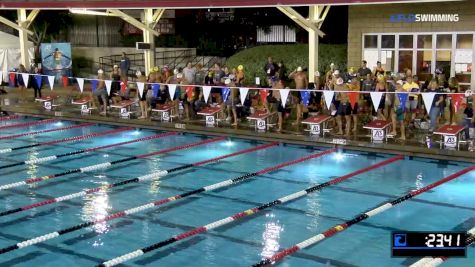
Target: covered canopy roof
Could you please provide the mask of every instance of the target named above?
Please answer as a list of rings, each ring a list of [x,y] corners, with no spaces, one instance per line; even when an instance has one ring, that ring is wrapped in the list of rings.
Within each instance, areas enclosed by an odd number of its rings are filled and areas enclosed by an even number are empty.
[[[31,9],[58,9],[81,8],[95,9],[118,8],[124,9],[161,8],[173,9],[182,8],[213,8],[236,7],[259,7],[282,6],[297,6],[320,5],[336,5],[369,4],[394,3],[435,2],[444,0],[353,0],[241,0],[237,1],[227,0],[143,0],[139,1],[135,0],[108,0],[104,1],[94,0],[2,0],[0,3],[0,8],[7,9],[16,9],[20,8]]]

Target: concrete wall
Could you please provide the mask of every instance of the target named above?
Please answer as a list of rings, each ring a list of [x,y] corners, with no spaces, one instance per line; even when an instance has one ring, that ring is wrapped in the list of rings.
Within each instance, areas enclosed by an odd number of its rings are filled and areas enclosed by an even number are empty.
[[[468,31],[475,31],[475,1],[471,0],[456,2],[432,3],[396,4],[372,5],[350,6],[349,11],[348,46],[348,66],[360,66],[362,58],[362,37],[364,33],[404,32],[445,32]],[[439,22],[435,23],[427,22],[399,23],[394,23],[390,22],[390,16],[394,14],[429,14],[427,13],[450,14],[459,14],[460,19],[459,22]]]

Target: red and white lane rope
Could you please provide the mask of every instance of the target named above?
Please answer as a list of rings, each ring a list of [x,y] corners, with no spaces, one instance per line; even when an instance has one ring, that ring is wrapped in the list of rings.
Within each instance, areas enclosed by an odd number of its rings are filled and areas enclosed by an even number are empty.
[[[11,139],[27,136],[37,135],[47,133],[60,131],[64,131],[79,128],[86,127],[94,125],[94,123],[84,123],[82,124],[72,125],[64,127],[37,131],[30,132],[19,134],[14,135],[2,136],[1,135],[0,140]]]
[[[449,259],[449,257],[425,257],[410,266],[411,267],[434,267],[438,266]],[[465,246],[470,246],[470,245],[475,243],[475,227],[472,227],[467,233],[467,237],[465,241]]]
[[[475,169],[475,166],[471,166],[455,173],[440,180],[415,191],[413,191],[397,199],[379,206],[367,212],[358,215],[351,220],[347,221],[346,222],[335,226],[321,233],[301,242],[270,257],[263,260],[258,263],[253,265],[253,267],[264,266],[275,263],[277,261],[281,260],[287,256],[307,247],[311,246],[340,232],[343,231],[351,226],[360,222],[370,217],[374,216],[387,210],[405,201],[436,187],[459,177]]]
[[[292,201],[329,186],[343,181],[360,174],[394,162],[403,158],[402,156],[397,156],[372,166],[362,169],[324,183],[310,187],[306,189],[280,198],[253,208],[243,211],[222,219],[200,227],[195,228],[182,234],[176,235],[170,238],[141,249],[132,252],[105,262],[97,266],[103,267],[114,266],[152,251],[166,246],[179,241],[196,235],[228,224],[248,216],[252,215],[269,208]]]
[[[34,121],[18,123],[14,124],[4,125],[0,126],[0,130],[3,129],[12,128],[16,128],[34,126],[39,125],[46,124],[59,121],[56,119],[46,119],[42,120]]]
[[[9,115],[11,116],[6,116],[0,117],[0,121],[4,121],[17,119],[21,117],[20,115]]]
[[[2,254],[33,245],[55,238],[62,235],[95,225],[95,224],[123,217],[150,209],[180,199],[203,192],[214,190],[242,182],[253,177],[266,173],[311,159],[321,157],[337,150],[334,148],[325,151],[287,162],[252,173],[244,175],[218,183],[187,192],[171,197],[146,204],[112,214],[103,218],[86,222],[61,230],[53,232],[17,243],[13,245],[0,249],[0,254]]]
[[[85,135],[77,136],[66,138],[50,141],[32,144],[18,147],[10,148],[0,149],[0,154],[8,153],[13,151],[30,148],[41,146],[51,145],[61,143],[71,142],[75,142],[79,141],[96,137],[108,135],[131,130],[134,128],[130,127],[122,127],[124,128],[120,128],[107,131],[89,134]]]
[[[178,134],[175,132],[169,132],[167,133],[163,133],[141,138],[128,141],[121,142],[98,147],[78,150],[56,155],[38,158],[37,159],[14,163],[6,165],[0,166],[0,169],[3,169],[16,166],[31,164],[43,163],[49,161],[64,157],[100,150],[129,144],[146,141],[154,140],[159,138]]]
[[[198,162],[177,167],[152,173],[134,178],[94,188],[88,189],[84,189],[78,192],[46,200],[21,207],[8,210],[0,212],[0,217],[28,210],[35,208],[52,204],[84,196],[88,194],[92,194],[101,191],[105,191],[118,187],[133,183],[137,183],[155,180],[162,178],[168,174],[191,168],[201,166],[210,163],[215,163],[226,158],[234,157],[240,155],[253,152],[260,150],[270,148],[279,144],[275,142],[273,143],[265,144],[260,146],[254,147],[217,157],[203,161]]]
[[[141,155],[128,157],[123,159],[88,166],[80,168],[72,169],[59,173],[45,176],[27,179],[22,181],[3,185],[0,186],[0,191],[19,187],[28,185],[30,184],[43,182],[51,180],[55,178],[75,173],[81,173],[99,170],[108,168],[113,165],[137,159],[142,158],[163,154],[178,150],[191,148],[197,146],[219,141],[224,140],[226,137],[219,137],[215,138],[209,139],[194,143],[188,144],[159,151]]]

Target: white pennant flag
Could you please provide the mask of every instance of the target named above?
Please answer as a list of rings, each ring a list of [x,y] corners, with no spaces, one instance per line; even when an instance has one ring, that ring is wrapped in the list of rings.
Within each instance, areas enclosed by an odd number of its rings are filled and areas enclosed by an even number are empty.
[[[142,82],[137,82],[138,92],[139,90],[139,96],[142,97],[144,90],[144,83]]]
[[[371,99],[373,104],[373,107],[375,111],[376,113],[377,111],[382,98],[383,94],[383,92],[370,92]]]
[[[323,92],[324,96],[326,105],[328,109],[330,109],[333,98],[335,92],[333,91],[326,90],[324,91]]]
[[[211,87],[209,86],[203,86],[203,95],[206,103],[208,103],[209,96],[211,91]]]
[[[168,84],[168,89],[170,97],[173,101],[174,98],[177,84],[176,86],[176,84]]]
[[[3,73],[4,72],[0,71],[0,85],[3,81]]]
[[[106,90],[107,90],[107,94],[110,96],[111,89],[111,85],[112,81],[110,80],[105,80]]]
[[[429,114],[432,107],[433,100],[435,96],[435,93],[431,93],[432,92],[428,93],[422,93],[422,96],[427,113]]]
[[[279,91],[280,93],[282,105],[285,109],[285,107],[289,93],[290,93],[290,90],[288,89],[282,89]]]
[[[29,74],[27,73],[22,73],[22,75],[21,73],[24,84],[25,87],[28,87],[29,79]]]
[[[241,104],[244,105],[245,100],[247,96],[249,89],[250,88],[239,88],[240,94]]]
[[[76,79],[78,83],[79,88],[81,93],[83,92],[84,80],[84,78],[76,78]]]
[[[48,77],[48,81],[50,86],[50,89],[53,90],[54,83],[55,77],[53,76],[46,76]]]

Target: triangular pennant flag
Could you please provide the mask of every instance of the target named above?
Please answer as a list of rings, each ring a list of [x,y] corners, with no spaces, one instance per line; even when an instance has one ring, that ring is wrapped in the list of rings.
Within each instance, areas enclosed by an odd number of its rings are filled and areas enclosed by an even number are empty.
[[[122,94],[125,94],[127,87],[128,82],[126,81],[121,81],[120,84],[120,90]]]
[[[78,83],[79,88],[81,93],[83,92],[84,84],[84,78],[76,78],[76,79]]]
[[[69,84],[69,77],[65,76],[62,77],[63,85],[65,87],[67,87]]]
[[[171,101],[172,100],[174,100],[176,89],[177,85],[175,84],[168,84],[168,89]]]
[[[91,80],[91,84],[92,92],[95,92],[97,89],[98,84],[98,80]]]
[[[192,99],[193,95],[194,87],[192,86],[187,86],[185,90],[186,90],[186,92],[188,99]]]
[[[50,86],[50,89],[53,90],[54,83],[55,77],[53,76],[46,76],[48,77],[48,81]]]
[[[323,93],[325,101],[327,108],[328,109],[330,109],[333,99],[334,95],[335,92],[333,91],[326,90],[324,91],[323,92]]]
[[[9,85],[10,87],[14,87],[15,85],[16,74],[14,73],[10,73],[9,76]]]
[[[223,88],[222,89],[222,97],[224,102],[226,102],[230,94],[230,88],[225,87]]]
[[[266,89],[262,89],[260,90],[259,91],[260,97],[263,104],[267,103],[268,90]]]
[[[424,105],[428,114],[429,114],[432,107],[434,96],[435,98],[435,93],[431,92],[426,92],[428,93],[423,93],[422,96],[424,103]]]
[[[152,96],[156,98],[156,96],[157,98],[160,90],[160,84],[152,84]]]
[[[308,106],[310,98],[310,92],[308,91],[300,91],[301,98],[304,105],[306,107]]]
[[[240,96],[241,104],[244,105],[245,100],[247,96],[249,89],[250,88],[239,88],[240,94]]]
[[[208,101],[211,90],[211,86],[203,86],[203,94],[205,102],[207,103]]]
[[[352,109],[356,108],[355,107],[355,104],[358,103],[359,93],[360,92],[349,92],[348,95],[350,104],[351,104]]]
[[[112,81],[110,80],[105,80],[105,82],[104,80],[108,96],[110,96],[111,88]]]
[[[144,90],[144,83],[142,82],[137,82],[137,86],[140,98],[142,98],[142,97]]]
[[[37,74],[35,75],[34,76],[35,80],[38,87],[39,88],[43,87],[42,86],[42,76]]]
[[[408,96],[408,94],[404,93],[398,93],[397,96],[399,100],[400,104],[399,102],[399,107],[397,108],[404,110],[405,110],[405,107]]]
[[[25,87],[28,87],[29,79],[29,74],[27,73],[23,73],[21,74],[23,82]]]
[[[370,96],[372,101],[373,107],[375,112],[377,112],[379,106],[383,96],[383,92],[370,92]]]
[[[282,105],[285,109],[285,107],[290,91],[289,89],[283,89],[279,90],[281,98]]]
[[[463,94],[451,94],[450,96],[452,97],[452,101],[454,106],[455,112],[457,112],[459,108],[461,103],[464,96]]]
[[[0,71],[0,85],[3,81],[3,73],[4,72]]]

